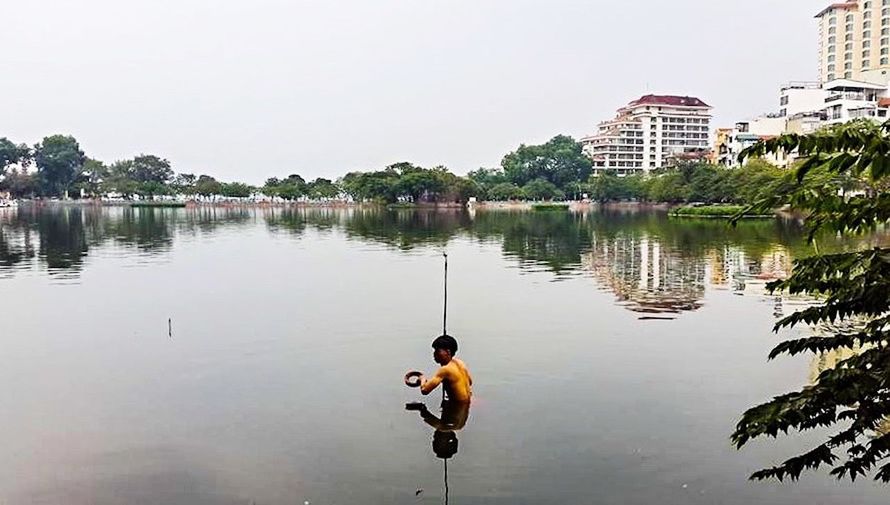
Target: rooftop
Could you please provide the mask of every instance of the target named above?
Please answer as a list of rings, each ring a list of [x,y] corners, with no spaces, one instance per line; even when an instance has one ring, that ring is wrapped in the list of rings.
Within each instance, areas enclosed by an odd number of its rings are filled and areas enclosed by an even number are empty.
[[[821,17],[825,14],[835,9],[849,10],[858,9],[858,1],[848,1],[841,3],[836,3],[832,4],[825,8],[821,11],[814,17],[818,18]]]
[[[711,107],[699,98],[687,96],[661,95],[653,95],[646,95],[634,101],[630,102],[629,106],[648,105],[686,106],[689,107]]]

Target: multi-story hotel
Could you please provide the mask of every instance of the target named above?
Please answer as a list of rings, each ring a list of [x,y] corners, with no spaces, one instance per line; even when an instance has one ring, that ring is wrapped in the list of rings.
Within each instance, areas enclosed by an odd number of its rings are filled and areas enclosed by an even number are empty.
[[[622,175],[648,171],[670,165],[677,157],[692,156],[705,156],[710,146],[711,107],[697,97],[646,95],[618,110],[615,118],[599,125],[597,134],[581,139],[586,154],[593,160],[594,173],[610,170]]]
[[[819,22],[820,40],[820,74],[822,83],[841,78],[862,81],[887,83],[890,76],[890,0],[853,0],[829,5],[815,16]]]

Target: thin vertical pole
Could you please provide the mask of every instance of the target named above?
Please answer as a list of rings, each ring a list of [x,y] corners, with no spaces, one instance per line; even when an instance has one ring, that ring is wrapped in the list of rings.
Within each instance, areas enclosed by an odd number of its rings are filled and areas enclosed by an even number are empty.
[[[445,505],[448,505],[449,501],[449,493],[448,474],[448,470],[447,459],[444,459],[444,478],[445,494],[444,501]]]
[[[445,335],[447,334],[447,314],[448,292],[448,257],[447,252],[443,252],[444,260],[444,293],[443,316],[443,327],[442,334]]]

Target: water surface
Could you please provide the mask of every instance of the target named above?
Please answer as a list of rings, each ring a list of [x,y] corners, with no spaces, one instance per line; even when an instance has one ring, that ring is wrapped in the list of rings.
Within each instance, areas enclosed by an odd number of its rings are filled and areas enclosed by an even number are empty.
[[[675,221],[651,212],[531,213],[350,210],[152,209],[59,207],[0,209],[0,323],[3,352],[0,359],[0,503],[21,504],[339,504],[442,503],[446,455],[449,501],[453,504],[810,504],[887,503],[887,489],[871,483],[839,484],[822,472],[795,484],[751,483],[749,473],[816,445],[816,438],[800,437],[733,450],[728,437],[744,408],[806,383],[822,361],[806,357],[766,363],[766,354],[778,338],[769,331],[776,318],[808,301],[767,295],[763,284],[788,273],[793,258],[813,253],[794,221],[745,222],[735,230],[715,221]],[[460,339],[460,355],[474,371],[476,397],[465,427],[454,434],[439,434],[405,403],[421,400],[400,382],[408,368],[433,369],[429,343],[441,330],[443,249],[449,253],[449,332]],[[438,395],[425,398],[431,413],[438,414]]]

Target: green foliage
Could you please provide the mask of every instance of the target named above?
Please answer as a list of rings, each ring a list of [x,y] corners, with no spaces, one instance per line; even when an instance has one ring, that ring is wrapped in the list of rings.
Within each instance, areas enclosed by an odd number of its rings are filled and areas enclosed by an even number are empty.
[[[636,200],[642,199],[645,194],[644,187],[644,180],[642,175],[636,175],[620,177],[613,171],[607,171],[596,176],[591,177],[586,189],[589,194],[591,199],[603,203],[614,201]]]
[[[769,290],[820,297],[820,305],[801,310],[779,321],[774,330],[812,324],[830,330],[830,336],[813,336],[780,343],[770,354],[770,358],[807,352],[849,354],[834,367],[822,371],[813,385],[777,397],[744,413],[733,435],[733,443],[739,448],[757,437],[774,437],[792,430],[801,432],[821,428],[838,429],[813,450],[754,474],[752,479],[796,479],[806,470],[832,465],[831,475],[854,479],[875,472],[875,479],[890,483],[890,434],[884,426],[890,414],[890,315],[890,248],[823,254],[796,261],[790,278],[769,284]],[[808,135],[787,134],[758,144],[742,153],[744,157],[795,151],[806,160],[770,194],[744,210],[757,213],[786,203],[807,215],[811,241],[822,228],[840,234],[863,234],[885,225],[890,217],[890,198],[886,191],[890,166],[890,124],[877,125],[869,121],[856,121]]]
[[[31,197],[39,192],[39,180],[36,174],[31,174],[22,169],[14,168],[8,172],[0,183],[0,190],[8,191],[13,198],[22,198]]]
[[[520,146],[517,150],[506,155],[502,161],[503,172],[507,179],[518,186],[524,186],[538,179],[542,179],[552,184],[562,191],[574,192],[579,182],[587,180],[593,168],[590,159],[583,153],[582,146],[569,136],[559,135],[542,145]]]
[[[18,165],[22,168],[27,167],[31,161],[31,150],[27,145],[23,144],[16,145],[8,139],[4,137],[0,139],[0,176],[3,176],[9,166],[14,165]]]
[[[569,206],[570,205],[566,204],[541,203],[537,204],[533,204],[531,207],[532,211],[541,212],[565,212],[569,210]]]
[[[195,193],[204,197],[208,197],[221,194],[222,186],[215,178],[207,175],[200,175],[196,181],[195,186]]]
[[[328,179],[322,178],[318,178],[308,184],[307,189],[308,196],[312,199],[334,199],[338,197],[341,191],[338,186]]]
[[[534,200],[561,200],[565,199],[565,194],[553,183],[543,178],[539,178],[532,181],[523,186],[522,191],[523,194],[526,198]]]
[[[220,195],[229,198],[246,198],[251,196],[254,192],[254,188],[246,184],[237,182],[232,182],[230,183],[222,183],[219,191]]]
[[[471,196],[477,195],[480,189],[475,182],[455,175],[442,166],[427,169],[404,162],[388,166],[384,170],[373,172],[350,172],[338,182],[342,191],[358,202],[370,201],[391,204],[399,202],[417,203],[422,202],[458,202],[465,201]]]
[[[45,138],[34,147],[34,159],[41,185],[41,192],[46,195],[55,196],[60,196],[70,189],[80,173],[86,158],[74,136],[54,135]]]
[[[488,198],[495,201],[503,201],[520,199],[524,197],[524,194],[521,188],[514,184],[509,182],[502,182],[492,187],[488,192]]]
[[[196,191],[195,186],[198,178],[193,174],[183,173],[176,175],[171,184],[172,193],[190,196],[195,194]]]
[[[738,205],[708,205],[706,206],[687,206],[678,208],[671,210],[670,215],[681,217],[685,216],[692,217],[716,217],[731,218],[744,212],[745,207]],[[767,217],[772,218],[776,216],[770,214],[766,214],[758,217]]]

